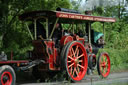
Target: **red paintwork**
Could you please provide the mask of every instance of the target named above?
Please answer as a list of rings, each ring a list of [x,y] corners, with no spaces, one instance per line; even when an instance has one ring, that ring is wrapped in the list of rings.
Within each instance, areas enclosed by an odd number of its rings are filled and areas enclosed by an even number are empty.
[[[6,71],[2,73],[4,74],[1,75],[1,80],[0,80],[2,84],[3,85],[11,85],[12,83],[12,74],[10,72]],[[4,76],[5,77],[9,78],[8,79],[5,83],[3,80]]]
[[[58,64],[57,61],[57,57],[58,55],[57,50],[58,49],[54,48],[54,64],[58,65],[56,64]]]
[[[55,46],[54,48],[54,42],[52,41],[44,41],[44,42],[46,45],[46,51],[48,54],[49,59],[48,57],[49,61],[48,59],[49,64],[49,68],[50,70],[54,70],[54,50]]]
[[[59,69],[55,67],[56,61],[57,58],[56,58],[58,54],[57,52],[57,48],[56,50],[55,45],[53,41],[44,41],[44,42],[46,45],[46,49],[49,59],[48,61],[49,65],[49,70],[57,70]]]
[[[79,35],[74,35],[73,38],[74,36],[74,40],[80,41],[84,46],[85,44],[85,39],[78,36]]]
[[[85,15],[72,13],[60,12],[56,12],[56,16],[60,18],[64,18],[73,19],[83,20],[94,21],[107,22],[115,22],[117,20],[115,18],[111,18],[103,17],[95,16]]]
[[[11,64],[24,63],[29,63],[29,61],[25,60],[13,60],[9,61],[0,61],[0,64]]]
[[[91,57],[91,56],[95,58],[96,58],[96,55],[95,54],[91,55],[93,54],[89,54],[89,57]]]
[[[106,53],[105,53],[101,54],[101,55],[99,63],[99,67],[101,75],[105,78],[109,75],[111,67],[109,55]]]
[[[75,34],[74,33],[73,40],[79,40],[79,36]]]
[[[60,41],[61,46],[63,46],[67,44],[69,42],[73,41],[73,37],[71,36],[63,36]]]
[[[74,43],[69,47],[68,52],[67,54],[69,54],[65,57],[67,57],[67,67],[66,65],[68,72],[68,73],[71,77],[73,80],[78,81],[82,80],[85,75],[87,71],[88,64],[88,60],[87,53],[84,46],[79,42],[76,42]]]
[[[85,39],[83,38],[79,38],[79,42],[80,40],[84,46],[85,43]]]
[[[35,18],[41,17],[41,16],[53,18],[59,17],[58,18],[68,19],[67,20],[66,22],[70,22],[69,18],[70,19],[79,20],[94,21],[107,22],[114,22],[117,20],[114,18],[103,17],[97,16],[86,15],[80,14],[72,13],[57,11],[51,11],[46,10],[42,11],[33,11],[25,13],[24,13],[21,15],[19,17],[20,20],[33,20]]]

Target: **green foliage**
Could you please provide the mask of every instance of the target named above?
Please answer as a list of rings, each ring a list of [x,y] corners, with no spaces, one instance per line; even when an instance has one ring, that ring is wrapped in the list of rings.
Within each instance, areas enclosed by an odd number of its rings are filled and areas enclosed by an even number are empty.
[[[54,10],[58,7],[65,8],[70,8],[71,6],[71,5],[68,0],[48,0],[47,3],[47,7],[45,7],[49,10]],[[50,6],[51,6],[51,7],[50,8]]]
[[[67,0],[9,0],[7,1],[3,0],[1,1],[0,2],[0,24],[0,51],[4,50],[8,55],[9,56],[10,56],[10,52],[13,51],[13,55],[16,57],[13,59],[21,59],[20,55],[21,57],[26,56],[26,52],[33,49],[32,45],[31,44],[30,36],[29,36],[25,26],[24,25],[18,18],[18,14],[19,15],[24,12],[28,11],[39,10],[55,10],[57,7],[70,8],[71,6],[70,2]]]
[[[103,32],[103,24],[99,22],[96,22],[92,24],[92,29],[93,29],[98,32]]]
[[[80,5],[82,4],[80,4],[82,0],[76,0],[78,1],[74,0],[71,0],[72,8],[76,10],[78,10]]]
[[[119,6],[120,5],[116,6],[113,6],[109,7],[111,6],[105,7],[99,7],[93,11],[93,15],[103,16],[114,17],[116,18],[116,22],[114,23],[107,23],[103,24],[105,25],[105,43],[106,41],[105,49],[99,51],[102,52],[102,51],[104,52],[108,52],[108,53],[110,56],[111,60],[112,70],[114,71],[118,70],[119,71],[121,69],[128,69],[128,57],[127,59],[128,51],[128,36],[127,38],[128,34],[128,23],[127,19],[128,15],[124,15],[123,12],[125,11],[123,6]],[[94,23],[93,22],[92,28],[93,26],[93,29],[97,31],[102,32],[102,24],[98,22]]]
[[[30,0],[30,1],[26,9],[24,10],[26,11],[39,10],[54,10],[58,7],[65,8],[70,8],[71,6],[71,5],[68,0]]]
[[[128,38],[126,37],[128,33],[128,29],[126,28],[128,28],[128,24],[126,22],[122,21],[117,21],[116,23],[110,24],[106,24],[105,28],[106,30],[106,41],[108,45],[107,46],[108,48],[112,48],[111,47],[115,49],[127,49],[128,47]]]

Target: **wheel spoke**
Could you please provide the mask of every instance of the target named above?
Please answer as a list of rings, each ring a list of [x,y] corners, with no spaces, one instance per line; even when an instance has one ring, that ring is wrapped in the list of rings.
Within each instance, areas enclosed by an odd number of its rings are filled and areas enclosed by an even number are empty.
[[[74,76],[76,68],[74,68],[73,72],[73,76]]]
[[[108,66],[108,64],[109,63],[105,62],[105,66]]]
[[[77,59],[82,58],[80,57],[84,56],[84,53],[81,54],[81,55],[77,57]]]
[[[100,71],[102,72],[103,68],[104,67],[100,67]]]
[[[72,50],[68,51],[70,52],[70,55],[72,58],[73,54]]]
[[[74,57],[75,57],[75,53],[73,48],[71,49]]]
[[[68,61],[68,63],[71,63],[71,61]]]
[[[71,66],[70,72],[72,75],[72,68]]]
[[[79,64],[77,64],[78,66],[84,69],[85,69],[85,67]]]
[[[67,57],[70,58],[71,60],[75,60],[70,56]]]
[[[108,68],[106,66],[105,73],[107,73]]]
[[[77,77],[79,77],[78,73],[76,68],[75,67]]]
[[[105,62],[105,56],[103,56],[103,62]]]
[[[101,57],[101,62],[104,62],[104,56]]]
[[[83,62],[83,60],[79,60],[79,62]]]
[[[75,50],[75,54],[76,54],[78,49],[78,45],[77,45]]]
[[[72,67],[74,64],[73,62],[72,64],[68,66],[68,68]]]
[[[79,48],[77,52],[77,58],[79,53]]]
[[[78,66],[77,64],[77,67],[78,72],[79,74],[80,70]]]
[[[105,68],[103,68],[103,74],[105,74]]]
[[[107,71],[108,73],[109,69],[107,66]]]

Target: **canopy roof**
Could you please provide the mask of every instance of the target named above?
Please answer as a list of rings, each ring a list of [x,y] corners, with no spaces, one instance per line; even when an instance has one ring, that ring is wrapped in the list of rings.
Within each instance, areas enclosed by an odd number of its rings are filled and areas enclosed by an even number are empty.
[[[33,11],[24,13],[19,16],[19,19],[23,21],[32,20],[39,18],[43,18],[41,17],[47,18],[52,20],[57,18],[61,18],[60,19],[65,21],[66,22],[72,22],[69,20],[83,21],[92,21],[107,22],[114,22],[117,20],[114,18],[105,17],[97,16],[86,15],[80,14],[72,13],[57,11],[49,11],[43,10],[45,11]]]

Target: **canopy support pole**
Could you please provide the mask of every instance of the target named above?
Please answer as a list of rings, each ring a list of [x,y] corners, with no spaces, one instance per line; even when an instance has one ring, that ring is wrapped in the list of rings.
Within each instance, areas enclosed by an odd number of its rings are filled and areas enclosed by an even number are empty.
[[[34,39],[34,38],[29,28],[27,23],[25,23],[30,36],[33,41]]]
[[[74,35],[74,22],[72,22],[72,32]]]
[[[104,39],[105,41],[105,33],[104,22],[103,23],[103,29]]]
[[[88,29],[89,33],[88,31],[89,35],[89,43],[91,46],[91,23],[89,21],[89,31]]]
[[[37,19],[34,19],[34,33],[35,31],[34,36],[35,40],[37,40],[37,28],[36,23]]]
[[[52,31],[49,37],[50,40],[56,27],[57,21],[58,23],[59,18],[57,18]]]
[[[46,39],[48,39],[48,18],[46,18]]]

